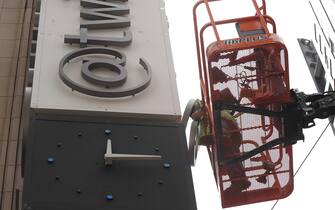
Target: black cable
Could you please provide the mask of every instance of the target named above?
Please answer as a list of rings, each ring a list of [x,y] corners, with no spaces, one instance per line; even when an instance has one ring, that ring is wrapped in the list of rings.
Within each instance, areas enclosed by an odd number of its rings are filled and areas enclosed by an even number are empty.
[[[316,142],[315,142],[313,146],[309,152],[300,165],[297,170],[294,174],[294,177],[298,174],[302,167],[305,163],[317,145],[325,132],[329,126],[331,122],[329,122],[321,134],[318,138]],[[279,202],[279,198],[272,207],[271,210],[275,210],[274,209],[278,203]]]

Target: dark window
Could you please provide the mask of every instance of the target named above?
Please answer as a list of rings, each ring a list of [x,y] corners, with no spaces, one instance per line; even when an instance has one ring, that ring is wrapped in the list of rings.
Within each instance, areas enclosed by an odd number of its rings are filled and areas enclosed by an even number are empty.
[[[330,122],[334,125],[334,116],[330,116],[332,117],[329,117]],[[333,91],[333,89],[331,83],[329,83],[329,86],[328,91]],[[333,84],[335,87],[335,81],[334,79]]]
[[[314,22],[314,29],[315,39],[316,43],[318,43],[318,39],[317,34],[316,24]]]
[[[327,68],[329,68],[328,60],[327,51],[326,47],[324,47],[324,51],[325,61]]]
[[[323,53],[322,48],[322,44],[321,35],[319,35],[319,41],[320,51],[322,55]]]
[[[329,38],[330,42],[331,53],[335,56],[334,41],[333,43],[332,39]]]
[[[332,66],[332,59],[330,59],[329,62],[330,72],[332,79],[334,79],[332,69],[333,71]]]

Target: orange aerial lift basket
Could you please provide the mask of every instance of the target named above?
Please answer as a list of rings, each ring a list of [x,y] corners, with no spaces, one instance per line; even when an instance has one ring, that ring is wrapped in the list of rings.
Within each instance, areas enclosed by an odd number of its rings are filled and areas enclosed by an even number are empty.
[[[215,20],[211,6],[221,0],[200,0],[194,7],[194,20],[203,105],[202,109],[206,111],[208,118],[207,125],[211,139],[199,143],[207,146],[216,180],[220,189],[223,208],[283,198],[288,196],[293,190],[293,170],[292,145],[277,144],[247,158],[238,159],[244,154],[273,142],[277,139],[284,137],[284,123],[282,118],[272,113],[282,112],[282,105],[290,102],[291,98],[290,94],[288,56],[288,51],[281,39],[276,33],[276,26],[274,20],[266,14],[266,5],[265,0],[261,2],[251,0],[257,15],[233,19]],[[219,28],[228,24],[234,24],[239,37],[232,39],[224,39],[225,32],[221,33]],[[207,24],[200,26],[197,15],[200,7],[204,7],[210,20]],[[207,30],[213,30],[214,41],[204,35]],[[206,47],[204,43],[211,43]]]

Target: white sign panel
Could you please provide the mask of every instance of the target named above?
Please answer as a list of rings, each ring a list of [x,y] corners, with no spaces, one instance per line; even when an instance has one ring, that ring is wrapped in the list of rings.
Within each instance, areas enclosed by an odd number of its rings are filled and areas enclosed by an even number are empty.
[[[163,0],[131,0],[127,1],[77,0],[42,0],[41,4],[33,85],[33,92],[31,106],[37,113],[50,113],[121,116],[157,119],[178,120],[181,114],[168,32],[168,26]]]

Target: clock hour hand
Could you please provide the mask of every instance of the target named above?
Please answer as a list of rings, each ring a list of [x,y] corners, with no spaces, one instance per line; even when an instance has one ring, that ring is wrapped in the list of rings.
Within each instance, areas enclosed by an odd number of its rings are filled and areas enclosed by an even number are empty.
[[[112,152],[112,141],[113,140],[109,139],[107,141],[107,147],[106,152],[104,156],[105,161],[105,165],[112,165],[112,161],[115,160],[161,160],[163,156],[159,155],[149,155],[131,154],[117,154]]]

